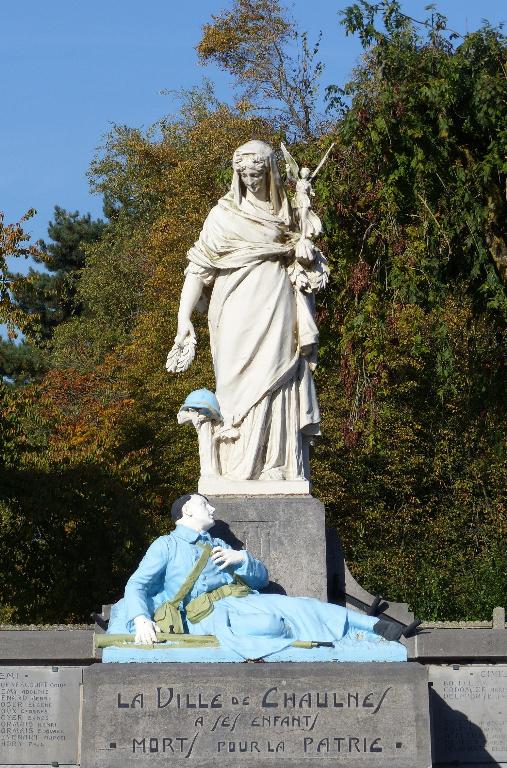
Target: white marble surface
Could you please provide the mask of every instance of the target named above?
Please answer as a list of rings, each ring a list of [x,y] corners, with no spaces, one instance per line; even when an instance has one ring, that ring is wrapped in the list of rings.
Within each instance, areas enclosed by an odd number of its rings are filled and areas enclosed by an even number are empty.
[[[292,496],[305,496],[310,494],[310,484],[308,480],[285,480],[273,481],[247,480],[239,481],[219,476],[212,477],[200,477],[198,485],[198,492],[208,496],[231,496],[235,495],[258,496],[264,495],[269,496],[285,495]]]
[[[233,179],[231,189],[209,213],[196,244],[189,250],[178,316],[178,330],[168,364],[169,372],[183,371],[193,360],[195,334],[191,319],[193,311],[201,306],[203,297],[209,296],[208,320],[218,402],[222,421],[212,420],[204,430],[202,419],[193,423],[198,432],[202,475],[215,475],[235,482],[261,480],[258,493],[307,493],[309,472],[308,451],[312,439],[320,433],[320,414],[312,375],[317,361],[318,330],[315,321],[315,293],[326,286],[329,271],[324,257],[308,236],[311,226],[301,229],[291,210],[279,173],[273,149],[263,142],[251,141],[235,150],[233,161]],[[273,491],[283,481],[285,490]]]

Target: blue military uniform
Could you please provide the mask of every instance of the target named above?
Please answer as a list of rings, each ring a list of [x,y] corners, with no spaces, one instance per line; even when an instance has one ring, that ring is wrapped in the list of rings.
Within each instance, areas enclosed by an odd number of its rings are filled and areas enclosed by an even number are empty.
[[[244,597],[225,597],[215,602],[213,612],[197,623],[186,622],[186,629],[192,635],[216,635],[222,647],[230,649],[243,658],[258,658],[270,655],[289,647],[293,640],[314,641],[339,641],[351,627],[369,633],[378,619],[311,598],[257,593],[268,584],[268,574],[264,564],[246,551],[245,561],[222,572],[210,558],[190,592],[182,601],[183,617],[185,607],[193,598],[234,581],[235,574],[252,589],[252,593]],[[127,583],[123,600],[113,606],[108,633],[121,633],[133,631],[133,619],[140,615],[152,618],[157,607],[174,596],[189,574],[202,553],[201,543],[230,548],[225,542],[205,532],[200,533],[180,523],[170,535],[159,537],[149,548],[138,568]]]

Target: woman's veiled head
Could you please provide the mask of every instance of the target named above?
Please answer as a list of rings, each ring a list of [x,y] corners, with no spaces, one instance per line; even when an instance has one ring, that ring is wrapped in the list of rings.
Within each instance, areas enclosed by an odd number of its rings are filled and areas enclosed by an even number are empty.
[[[258,140],[252,140],[237,148],[233,155],[233,168],[240,172],[248,166],[268,169],[271,157],[274,153],[273,149],[265,142]]]
[[[251,140],[235,150],[233,157],[233,179],[231,188],[236,202],[239,206],[245,193],[245,184],[244,180],[248,175],[248,182],[254,186],[266,183],[266,190],[276,216],[280,216],[287,224],[291,221],[287,197],[280,178],[274,150],[265,142],[258,140]]]

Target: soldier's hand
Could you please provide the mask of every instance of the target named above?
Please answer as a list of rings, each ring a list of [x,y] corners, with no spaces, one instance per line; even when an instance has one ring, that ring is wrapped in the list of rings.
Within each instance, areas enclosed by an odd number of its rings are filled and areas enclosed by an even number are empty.
[[[245,560],[246,554],[246,550],[236,550],[225,548],[217,545],[213,550],[211,557],[212,561],[218,566],[219,570],[223,570],[229,566],[241,563]]]
[[[134,618],[133,622],[135,629],[135,643],[149,645],[157,642],[156,632],[161,630],[153,621],[142,615]]]

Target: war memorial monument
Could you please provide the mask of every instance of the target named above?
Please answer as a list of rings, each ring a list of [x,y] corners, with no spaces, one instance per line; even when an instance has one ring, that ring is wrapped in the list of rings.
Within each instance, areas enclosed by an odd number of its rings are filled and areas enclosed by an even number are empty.
[[[322,224],[312,208],[312,178],[332,156],[327,152],[317,169],[299,168],[283,144],[286,176],[296,185],[293,200],[287,195],[273,147],[253,139],[234,151],[232,187],[210,212],[189,255],[179,306],[177,334],[165,366],[172,377],[192,365],[197,342],[191,319],[194,310],[207,311],[216,387],[213,393],[207,380],[182,403],[174,429],[195,428],[201,469],[198,487],[173,503],[174,532],[155,540],[127,584],[123,599],[97,614],[95,631],[88,627],[1,632],[0,765],[79,765],[83,768],[138,768],[172,765],[298,768],[317,766],[425,768],[431,765],[507,765],[507,634],[501,609],[489,626],[435,627],[420,624],[406,607],[368,594],[350,576],[335,533],[326,531],[324,505],[311,495],[310,450],[320,431],[320,415],[313,375],[317,362],[318,330],[315,319],[315,295],[328,284],[327,261],[315,243]]]

